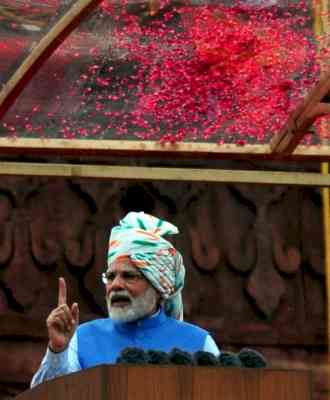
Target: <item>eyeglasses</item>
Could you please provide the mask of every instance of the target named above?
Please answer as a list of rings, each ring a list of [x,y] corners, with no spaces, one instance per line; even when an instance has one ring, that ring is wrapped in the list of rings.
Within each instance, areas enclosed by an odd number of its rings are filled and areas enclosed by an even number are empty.
[[[117,273],[110,271],[109,272],[103,273],[102,274],[102,282],[107,285],[113,283],[117,276],[121,276],[120,277],[124,282],[129,283],[134,283],[140,280],[144,279],[144,277],[142,274],[134,272],[135,271],[124,271],[121,273]]]

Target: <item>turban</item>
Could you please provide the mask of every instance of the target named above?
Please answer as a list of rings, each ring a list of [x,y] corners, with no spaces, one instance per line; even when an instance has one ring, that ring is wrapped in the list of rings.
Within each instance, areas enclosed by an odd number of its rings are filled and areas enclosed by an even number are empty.
[[[145,277],[159,293],[164,302],[164,310],[167,315],[182,320],[183,318],[183,310],[182,297],[181,293],[184,283],[185,270],[181,254],[176,250],[172,244],[163,238],[164,235],[177,234],[179,229],[170,223],[147,214],[143,212],[130,212],[120,221],[119,225],[114,227],[111,232],[109,241],[108,262],[108,267],[119,257],[127,256],[133,264]]]

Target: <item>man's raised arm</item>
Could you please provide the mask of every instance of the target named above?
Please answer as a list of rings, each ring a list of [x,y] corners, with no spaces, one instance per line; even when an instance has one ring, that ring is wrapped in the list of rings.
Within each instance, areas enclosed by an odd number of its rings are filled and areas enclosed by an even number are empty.
[[[78,357],[77,340],[75,333],[77,327],[79,323],[79,309],[77,303],[73,303],[70,308],[67,304],[67,288],[64,278],[59,278],[58,303],[57,307],[50,313],[47,319],[47,325],[49,342],[47,351],[38,370],[33,377],[31,383],[31,387],[59,376],[78,371],[81,369]]]

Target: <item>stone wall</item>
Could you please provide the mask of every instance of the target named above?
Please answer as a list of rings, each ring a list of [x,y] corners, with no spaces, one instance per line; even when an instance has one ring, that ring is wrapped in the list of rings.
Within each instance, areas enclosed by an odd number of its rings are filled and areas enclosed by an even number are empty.
[[[0,177],[0,400],[9,399],[27,388],[32,375],[38,366],[46,345],[45,319],[57,300],[57,277],[65,276],[68,286],[69,302],[79,301],[82,321],[106,315],[103,286],[99,277],[105,268],[107,244],[110,228],[130,210],[143,210],[169,220],[179,227],[181,234],[173,238],[173,243],[183,252],[187,271],[187,280],[184,294],[186,319],[208,328],[222,349],[235,351],[248,345],[264,353],[272,367],[301,368],[312,368],[315,372],[314,400],[325,400],[328,396],[326,375],[327,363],[327,340],[326,336],[323,231],[321,195],[319,189],[270,186],[116,181],[78,179],[17,177]]]

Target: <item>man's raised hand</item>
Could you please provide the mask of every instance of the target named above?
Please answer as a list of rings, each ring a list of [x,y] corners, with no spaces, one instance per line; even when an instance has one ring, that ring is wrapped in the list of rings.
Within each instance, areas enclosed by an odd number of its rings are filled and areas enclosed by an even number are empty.
[[[50,314],[47,319],[47,325],[49,340],[49,348],[55,352],[61,352],[67,347],[74,333],[79,322],[79,310],[77,302],[72,304],[71,309],[67,304],[67,290],[64,278],[59,278],[58,305]]]

